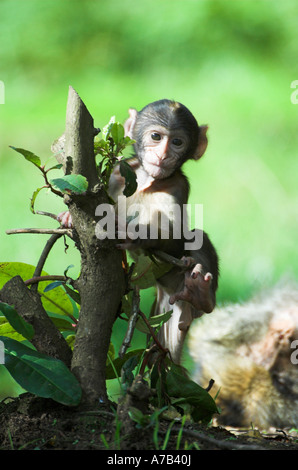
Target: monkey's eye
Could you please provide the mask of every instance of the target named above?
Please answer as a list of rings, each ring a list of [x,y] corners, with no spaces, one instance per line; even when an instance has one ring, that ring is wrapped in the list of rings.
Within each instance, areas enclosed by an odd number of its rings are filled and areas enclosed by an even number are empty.
[[[161,135],[159,133],[155,132],[151,134],[151,136],[152,140],[156,141],[160,141],[161,139]]]
[[[182,139],[178,138],[174,138],[172,141],[173,145],[178,147],[182,145],[183,143]]]

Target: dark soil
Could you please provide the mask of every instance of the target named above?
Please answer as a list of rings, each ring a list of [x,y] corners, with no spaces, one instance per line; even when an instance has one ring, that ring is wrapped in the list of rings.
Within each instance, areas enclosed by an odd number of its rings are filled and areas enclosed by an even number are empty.
[[[158,433],[154,432],[154,427],[136,428],[133,422],[129,423],[130,435],[119,434],[119,421],[115,420],[113,412],[103,408],[84,410],[65,407],[52,401],[35,397],[29,394],[25,394],[6,403],[2,402],[0,406],[0,450],[129,450],[133,451],[144,450],[161,450],[166,443],[166,451],[176,450],[179,439],[178,434],[181,426],[178,422],[172,427],[169,440],[167,436],[167,430],[170,425],[170,421],[161,419],[158,428]],[[204,450],[298,450],[298,436],[281,430],[275,430],[270,434],[261,433],[256,430],[229,430],[222,427],[210,426],[203,426],[191,423],[185,423],[179,449]]]

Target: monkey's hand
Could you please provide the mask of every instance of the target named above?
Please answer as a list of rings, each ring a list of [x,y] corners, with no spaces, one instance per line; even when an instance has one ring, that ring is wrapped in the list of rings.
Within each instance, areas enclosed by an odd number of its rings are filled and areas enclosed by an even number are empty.
[[[210,272],[206,272],[201,264],[197,264],[185,273],[184,284],[184,289],[180,292],[173,294],[170,298],[170,305],[174,304],[178,300],[182,300],[190,303],[198,310],[208,313],[212,312],[215,306],[215,301],[211,286],[213,277]],[[194,260],[190,257],[183,257],[182,259],[187,266],[193,266]]]
[[[61,224],[64,227],[69,228],[73,228],[72,219],[72,217],[69,211],[65,211],[58,214],[57,219]]]

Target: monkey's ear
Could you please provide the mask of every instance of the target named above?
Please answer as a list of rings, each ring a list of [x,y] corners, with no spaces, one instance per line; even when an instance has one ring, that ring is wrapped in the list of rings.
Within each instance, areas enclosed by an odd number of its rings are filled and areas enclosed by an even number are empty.
[[[132,140],[133,131],[138,113],[136,109],[132,108],[130,108],[129,111],[129,118],[125,121],[124,125],[125,135],[126,136],[130,137]]]
[[[208,129],[208,125],[201,125],[203,126],[199,126],[199,134],[198,145],[193,157],[193,159],[197,160],[202,157],[207,147],[208,143],[207,135],[206,134]]]

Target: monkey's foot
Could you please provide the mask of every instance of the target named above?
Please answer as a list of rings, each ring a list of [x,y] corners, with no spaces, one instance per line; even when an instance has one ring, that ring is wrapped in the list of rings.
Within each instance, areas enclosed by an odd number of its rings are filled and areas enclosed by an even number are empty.
[[[72,228],[73,226],[72,221],[72,217],[69,211],[65,211],[58,214],[57,219],[61,224],[64,227],[68,228]]]
[[[184,288],[181,292],[174,294],[170,297],[170,304],[174,304],[178,300],[186,301],[190,303],[198,310],[209,313],[214,309],[215,301],[211,286],[213,277],[210,272],[206,272],[201,264],[196,264],[191,270],[185,271]],[[190,266],[193,265],[194,260],[189,257],[183,257],[182,260],[184,260],[186,265]]]

